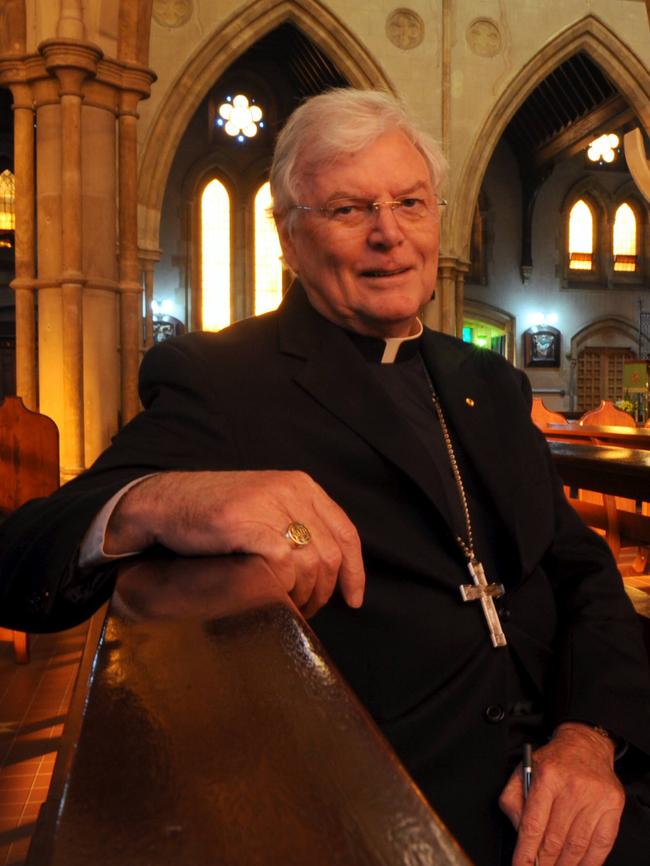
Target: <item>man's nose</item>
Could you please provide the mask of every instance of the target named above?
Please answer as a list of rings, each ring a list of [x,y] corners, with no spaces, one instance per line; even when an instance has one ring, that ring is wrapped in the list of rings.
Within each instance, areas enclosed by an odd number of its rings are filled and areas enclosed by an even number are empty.
[[[377,246],[385,248],[391,248],[400,244],[404,241],[404,233],[394,210],[389,205],[383,204],[375,209],[373,223],[369,235],[369,243],[373,246]]]

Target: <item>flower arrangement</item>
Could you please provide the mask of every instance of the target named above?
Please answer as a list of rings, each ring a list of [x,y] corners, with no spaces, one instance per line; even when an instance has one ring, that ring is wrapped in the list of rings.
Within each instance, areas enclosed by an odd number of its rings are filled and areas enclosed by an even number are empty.
[[[634,416],[636,407],[634,403],[627,399],[623,399],[616,401],[614,405],[619,409],[633,416]]]

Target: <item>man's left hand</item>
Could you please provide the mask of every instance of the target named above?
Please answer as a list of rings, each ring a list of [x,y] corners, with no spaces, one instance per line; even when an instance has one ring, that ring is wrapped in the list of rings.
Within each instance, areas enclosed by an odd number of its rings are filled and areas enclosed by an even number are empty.
[[[560,725],[556,730],[550,743],[534,752],[533,780],[527,801],[524,801],[521,765],[515,771],[501,794],[499,804],[519,832],[512,866],[533,866],[537,855],[539,866],[602,866],[614,844],[625,800],[624,789],[613,771],[614,743],[586,725],[571,722]]]

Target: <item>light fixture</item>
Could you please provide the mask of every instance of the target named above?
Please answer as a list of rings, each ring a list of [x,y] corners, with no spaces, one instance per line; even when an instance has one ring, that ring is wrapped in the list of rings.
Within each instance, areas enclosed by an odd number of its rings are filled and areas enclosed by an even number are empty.
[[[219,106],[219,118],[216,123],[223,127],[225,132],[232,137],[236,137],[238,141],[242,142],[247,138],[253,138],[257,133],[258,127],[263,128],[262,111],[259,106],[249,103],[249,99],[244,94],[237,94],[234,98],[226,96],[226,101]]]
[[[533,311],[528,314],[527,319],[528,325],[532,327],[548,325],[555,327],[559,323],[559,318],[558,314],[554,312],[546,313],[539,311]]]
[[[151,303],[151,307],[153,315],[172,315],[174,312],[174,302],[170,299],[164,299],[160,301],[154,298]]]
[[[620,142],[619,138],[616,134],[610,133],[602,135],[590,143],[587,153],[589,159],[593,162],[599,162],[612,163],[616,156],[616,148],[618,148]]]

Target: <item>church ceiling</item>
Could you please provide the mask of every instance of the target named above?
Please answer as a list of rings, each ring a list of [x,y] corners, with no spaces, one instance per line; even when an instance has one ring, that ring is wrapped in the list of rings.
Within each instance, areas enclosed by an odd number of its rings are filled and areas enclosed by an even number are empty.
[[[505,135],[523,167],[536,173],[543,173],[555,163],[571,156],[586,148],[590,141],[602,133],[625,129],[633,125],[634,113],[604,72],[585,53],[577,53],[555,69],[525,100],[508,125]]]
[[[276,70],[276,74],[280,74],[286,83],[286,89],[291,92],[296,103],[300,102],[307,97],[333,87],[346,87],[348,83],[333,62],[305,35],[293,25],[287,23],[279,26],[249,48],[228,70],[228,74],[236,74],[242,69]]]

